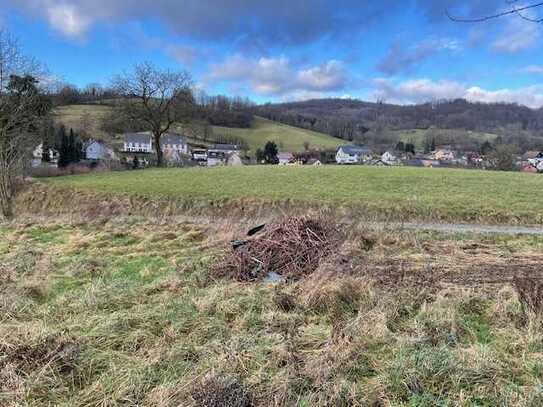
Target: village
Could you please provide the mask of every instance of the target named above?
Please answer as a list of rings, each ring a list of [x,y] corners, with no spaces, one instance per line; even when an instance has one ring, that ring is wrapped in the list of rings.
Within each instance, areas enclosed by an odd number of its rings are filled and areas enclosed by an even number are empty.
[[[267,164],[284,166],[357,165],[380,166],[402,166],[439,168],[495,169],[491,158],[474,151],[456,151],[449,145],[437,146],[434,151],[426,152],[405,151],[402,142],[395,147],[382,152],[365,145],[349,144],[341,146],[335,150],[308,150],[300,152],[279,151],[275,142],[267,142],[263,149],[270,148],[272,152],[265,157],[256,156],[239,145],[233,144],[202,144],[189,142],[187,137],[180,133],[164,133],[160,141],[164,162],[167,167],[185,167],[198,166],[205,167],[255,165]],[[156,165],[156,150],[154,141],[150,131],[149,132],[125,133],[120,144],[115,146],[100,140],[91,138],[81,144],[80,158],[69,165],[76,165],[81,169],[119,170],[126,169],[141,169]],[[60,152],[53,147],[45,148],[40,143],[33,151],[31,165],[33,172],[38,174],[40,169],[63,167],[59,163]],[[510,169],[530,173],[543,173],[543,151],[528,151],[523,154],[511,157],[513,165]]]

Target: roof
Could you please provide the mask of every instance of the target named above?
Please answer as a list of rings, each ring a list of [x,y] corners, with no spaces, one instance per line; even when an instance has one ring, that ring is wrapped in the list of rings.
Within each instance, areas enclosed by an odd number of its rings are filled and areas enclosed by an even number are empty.
[[[151,136],[149,132],[142,132],[138,133],[126,133],[124,134],[124,138],[125,142],[130,143],[149,144],[151,140]]]
[[[344,145],[346,146],[342,146],[338,149],[340,149],[345,153],[349,155],[354,155],[367,154],[372,152],[372,151],[369,147],[365,146],[351,145]]]
[[[278,159],[282,159],[289,160],[294,158],[293,154],[289,152],[282,152],[277,154]]]
[[[167,133],[163,134],[160,141],[161,145],[167,144],[174,145],[186,144],[186,140],[182,135],[175,133]]]
[[[527,151],[527,152],[523,154],[522,158],[525,159],[529,159],[540,158],[543,154],[542,152],[536,151]]]
[[[215,144],[210,147],[211,150],[218,150],[227,151],[236,150],[240,150],[239,146],[230,144]]]

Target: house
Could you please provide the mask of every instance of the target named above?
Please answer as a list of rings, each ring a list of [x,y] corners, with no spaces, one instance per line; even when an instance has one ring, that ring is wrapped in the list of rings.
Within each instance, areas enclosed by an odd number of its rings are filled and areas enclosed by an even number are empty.
[[[527,161],[535,159],[543,159],[543,152],[539,151],[528,151],[523,154],[522,159],[523,161]]]
[[[455,155],[453,151],[448,149],[439,149],[433,152],[432,152],[428,158],[435,160],[444,161],[451,161],[455,159]]]
[[[538,169],[534,166],[530,164],[526,164],[526,165],[521,166],[520,171],[522,172],[533,173],[537,173],[538,171]]]
[[[293,154],[289,152],[280,152],[282,153],[278,153],[277,158],[278,156],[278,164],[281,165],[286,165],[294,161],[295,158]]]
[[[317,166],[321,166],[322,164],[323,163],[319,160],[314,158],[311,158],[306,161],[306,165]]]
[[[113,150],[106,146],[103,142],[95,140],[91,140],[85,144],[84,149],[85,149],[86,159],[91,160],[104,160],[113,159],[115,156]]]
[[[160,138],[161,149],[165,155],[171,154],[172,156],[184,154],[189,154],[189,150],[188,145],[185,138],[179,134],[175,133],[166,133]]]
[[[123,152],[153,153],[153,146],[151,134],[148,132],[142,132],[140,133],[128,133],[124,134],[124,141]]]
[[[386,165],[398,165],[399,163],[399,161],[397,157],[388,151],[387,151],[383,154],[382,155],[380,161],[381,161]]]
[[[341,147],[337,150],[336,157],[336,162],[339,164],[357,164],[365,162],[371,160],[372,152],[369,148],[365,146],[350,145],[346,145]]]
[[[123,152],[154,153],[155,149],[153,137],[150,132],[142,132],[138,133],[126,133],[124,136],[124,145]],[[169,155],[175,151],[176,152],[182,154],[188,154],[188,145],[184,137],[175,133],[164,133],[160,139],[161,149],[165,155]]]
[[[52,148],[49,148],[48,157],[48,161],[44,162],[43,143],[41,143],[33,149],[32,155],[31,166],[34,168],[46,163],[53,165],[57,165],[59,155],[58,151]]]

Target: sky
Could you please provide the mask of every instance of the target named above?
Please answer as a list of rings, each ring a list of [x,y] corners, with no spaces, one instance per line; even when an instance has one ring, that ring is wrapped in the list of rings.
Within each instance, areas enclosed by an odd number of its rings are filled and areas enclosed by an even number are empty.
[[[536,108],[543,107],[543,24],[532,23],[515,15],[480,23],[460,23],[451,21],[446,13],[461,17],[485,16],[529,3],[498,0],[185,0],[0,0],[0,24],[17,37],[26,52],[44,63],[55,77],[82,87],[90,83],[108,84],[115,75],[130,70],[137,62],[150,61],[163,69],[186,70],[192,74],[196,87],[208,93],[247,97],[259,103],[292,101],[328,97],[338,97],[406,104],[453,98],[487,102],[514,102]],[[543,17],[543,8],[525,11],[524,17]]]

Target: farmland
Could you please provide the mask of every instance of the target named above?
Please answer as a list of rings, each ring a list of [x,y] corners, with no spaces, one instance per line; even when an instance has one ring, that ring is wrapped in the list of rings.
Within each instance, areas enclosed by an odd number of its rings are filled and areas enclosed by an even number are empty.
[[[322,150],[325,149],[334,149],[343,144],[346,144],[344,140],[337,139],[325,134],[286,125],[255,116],[253,127],[249,129],[243,129],[214,126],[213,131],[215,135],[223,135],[238,138],[246,141],[253,153],[258,148],[262,148],[267,141],[274,141],[278,146],[279,150],[283,151],[298,152],[304,151],[304,143],[308,143],[309,148]]]
[[[216,206],[238,201],[305,206],[362,209],[364,213],[382,218],[440,220],[467,222],[543,224],[543,193],[540,187],[541,179],[531,174],[481,171],[398,167],[394,168],[325,166],[321,167],[282,167],[259,166],[232,168],[157,169],[134,172],[117,172],[58,178],[45,181],[48,185],[107,196],[135,196],[149,199],[166,199],[185,202],[212,203]]]
[[[214,278],[209,270],[227,247],[227,241],[244,233],[244,225],[223,222],[207,225],[184,223],[156,224],[131,220],[72,224],[57,218],[51,222],[25,222],[0,225],[0,405],[67,405],[224,406],[437,405],[540,405],[542,401],[543,339],[540,319],[523,305],[510,281],[512,264],[541,267],[543,238],[455,236],[421,233],[380,233],[352,229],[341,253],[353,261],[353,268],[325,268],[297,281],[287,283],[245,282]]]

